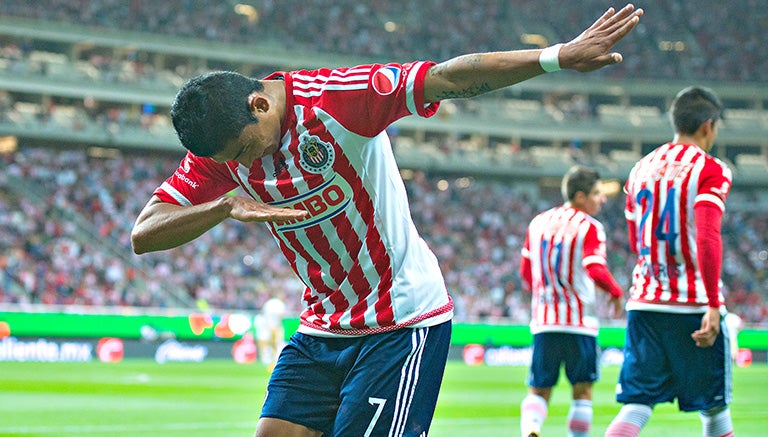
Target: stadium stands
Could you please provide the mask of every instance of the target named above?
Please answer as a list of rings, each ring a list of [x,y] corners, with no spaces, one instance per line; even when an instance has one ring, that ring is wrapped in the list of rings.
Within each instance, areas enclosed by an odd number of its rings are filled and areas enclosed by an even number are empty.
[[[356,2],[352,8],[336,2],[297,0],[260,2],[248,10],[236,11],[231,2],[191,2],[183,0],[152,1],[88,0],[74,2],[63,0],[43,0],[32,3],[24,0],[4,0],[0,6],[0,15],[76,25],[83,24],[103,29],[119,29],[249,45],[257,40],[294,50],[350,54],[397,59],[426,58],[440,60],[469,51],[486,51],[570,39],[595,19],[607,3],[597,0],[586,0],[566,9],[558,0],[545,0],[452,2],[447,0]],[[760,0],[745,0],[733,3],[717,17],[717,25],[713,25],[711,12],[723,5],[715,0],[677,1],[648,0],[638,4],[648,12],[636,37],[622,44],[622,50],[627,54],[627,65],[606,71],[604,75],[637,78],[765,82],[768,78],[768,49],[761,39],[767,14]]]
[[[0,170],[0,303],[170,307],[205,304],[218,308],[259,308],[271,291],[283,292],[295,313],[300,285],[281,260],[269,235],[262,228],[230,222],[173,253],[130,255],[128,236],[135,216],[151,192],[177,164],[181,154],[167,115],[168,105],[181,82],[202,70],[228,68],[259,76],[273,69],[355,61],[442,59],[464,52],[537,46],[520,35],[542,35],[545,43],[570,38],[604,6],[602,1],[587,0],[570,9],[553,0],[450,2],[446,0],[359,2],[348,8],[317,0],[262,2],[249,14],[236,14],[228,2],[211,2],[203,9],[189,1],[52,0],[0,2],[0,136],[17,137],[19,146],[5,149]],[[621,44],[627,62],[587,78],[565,72],[473,101],[445,103],[435,120],[405,120],[393,129],[397,158],[406,171],[415,220],[440,259],[461,320],[502,317],[526,321],[528,301],[521,292],[516,268],[525,224],[535,211],[560,199],[552,183],[574,161],[597,166],[606,175],[621,179],[638,156],[671,135],[664,113],[670,95],[693,80],[714,86],[731,107],[716,152],[733,166],[737,182],[725,224],[726,247],[724,277],[729,305],[751,323],[768,323],[767,231],[764,217],[768,199],[760,190],[768,183],[768,146],[764,133],[768,125],[768,48],[759,40],[768,12],[755,0],[730,4],[719,26],[708,25],[715,1],[651,0],[642,5],[649,14],[633,37]],[[626,248],[621,199],[615,198],[600,217],[608,229],[612,269],[626,285],[632,257]]]
[[[129,233],[135,216],[152,191],[177,164],[179,156],[163,154],[148,156],[115,154],[108,157],[94,157],[94,150],[55,151],[48,148],[23,148],[14,154],[5,156],[3,186],[0,255],[4,269],[2,302],[118,306],[194,306],[194,301],[202,301],[214,308],[255,309],[275,291],[282,294],[293,310],[298,310],[300,285],[278,254],[272,238],[262,226],[229,221],[194,242],[169,252],[130,256]],[[556,190],[538,200],[505,181],[435,176],[419,171],[409,174],[407,185],[417,225],[440,259],[460,320],[497,319],[526,320],[529,302],[521,289],[517,268],[526,224],[537,210],[560,201]],[[768,316],[766,289],[768,230],[758,211],[729,213],[723,230],[727,240],[724,275],[729,303],[751,323],[762,323]],[[624,233],[621,196],[613,198],[600,216],[609,231],[611,267],[622,284],[628,284],[632,261]],[[82,233],[87,226],[98,232],[98,245]],[[35,201],[29,194],[29,189],[39,189],[44,198]],[[13,190],[8,189],[9,176],[21,176]]]
[[[37,139],[50,137],[53,127],[62,140],[87,141],[96,144],[107,142],[123,147],[146,147],[172,149],[177,146],[166,115],[169,102],[181,82],[194,73],[211,68],[231,68],[257,75],[298,62],[288,49],[292,44],[287,41],[282,49],[271,46],[211,46],[205,41],[157,35],[46,22],[47,33],[38,32],[41,24],[7,16],[0,17],[0,96],[9,113],[0,120],[5,132]],[[599,167],[606,162],[603,156],[615,143],[639,153],[649,144],[656,144],[667,139],[669,128],[663,112],[670,95],[688,83],[669,79],[651,82],[638,71],[642,81],[595,78],[589,79],[564,73],[543,78],[469,102],[446,103],[435,120],[403,120],[400,124],[401,137],[421,137],[434,133],[451,136],[458,132],[473,137],[483,151],[496,152],[495,143],[520,144],[526,155],[534,145],[562,147],[578,140],[582,161]],[[734,122],[721,129],[718,155],[734,163],[737,154],[768,155],[764,134],[768,93],[764,87],[727,82],[716,86],[734,109]],[[362,54],[351,60],[332,54],[316,53],[301,57],[310,67],[326,57],[330,63],[371,61]],[[768,172],[735,173],[738,183],[756,185],[768,183]],[[469,172],[476,166],[447,152],[433,165],[453,170],[467,162]],[[614,162],[601,170],[619,178],[628,169]],[[143,6],[134,13],[151,14],[153,6]],[[77,12],[53,2],[52,10]],[[554,178],[559,170],[537,169]],[[85,2],[98,11],[105,2]],[[491,153],[488,162],[503,162],[508,155],[498,159]],[[182,16],[191,6],[186,3],[178,8]],[[269,26],[270,21],[263,17],[259,25]],[[22,7],[17,15],[30,12]],[[34,124],[44,122],[46,130]],[[516,167],[506,173],[519,173]],[[649,53],[664,53],[655,48]]]

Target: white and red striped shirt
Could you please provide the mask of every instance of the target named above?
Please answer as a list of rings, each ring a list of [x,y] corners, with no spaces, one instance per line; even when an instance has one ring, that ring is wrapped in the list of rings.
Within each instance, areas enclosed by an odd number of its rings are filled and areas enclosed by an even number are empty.
[[[540,213],[529,224],[522,254],[529,264],[531,273],[532,309],[531,332],[535,334],[543,332],[563,332],[597,336],[599,324],[594,312],[595,290],[595,283],[586,270],[587,266],[594,264],[606,265],[606,235],[601,223],[584,212],[565,204]]]
[[[283,78],[286,86],[287,114],[282,126],[282,142],[279,152],[255,161],[249,169],[234,161],[222,163],[188,154],[179,167],[155,192],[162,200],[182,205],[194,205],[213,200],[239,186],[255,199],[272,205],[298,208],[310,212],[310,217],[300,221],[268,224],[283,254],[306,286],[300,331],[325,336],[365,335],[399,328],[432,326],[450,319],[454,308],[436,258],[419,235],[412,221],[405,189],[385,129],[397,119],[414,114],[427,118],[435,114],[439,105],[424,103],[423,79],[431,63],[417,62],[406,64],[371,65],[347,68],[275,73],[266,79]]]
[[[697,258],[696,233],[694,206],[702,202],[708,202],[724,212],[726,199],[732,184],[731,172],[725,164],[711,156],[695,145],[668,143],[659,147],[641,159],[633,168],[625,185],[626,199],[626,218],[637,233],[631,240],[637,240],[635,250],[638,255],[638,260],[633,272],[633,281],[630,300],[627,305],[627,310],[640,309],[679,313],[704,312],[709,304]],[[719,298],[723,303],[722,293]]]

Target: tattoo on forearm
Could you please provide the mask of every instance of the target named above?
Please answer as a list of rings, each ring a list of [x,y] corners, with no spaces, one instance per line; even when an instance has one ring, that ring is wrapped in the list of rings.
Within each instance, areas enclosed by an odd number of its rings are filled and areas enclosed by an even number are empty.
[[[438,94],[438,98],[441,100],[456,98],[467,98],[476,96],[490,91],[493,89],[486,83],[479,84],[474,84],[463,89],[458,90],[448,91]]]
[[[432,76],[442,76],[447,67],[445,64],[438,64],[429,69],[429,74]]]
[[[459,64],[464,63],[472,70],[476,70],[481,63],[482,54],[473,54],[471,55],[465,55],[446,62],[435,65],[430,69],[430,74],[434,76],[442,76],[446,70],[450,68],[458,70],[463,69]]]
[[[481,63],[481,59],[482,55],[480,54],[473,54],[469,55],[466,55],[460,58],[460,59],[468,64],[474,69]]]
[[[459,57],[447,63],[437,64],[430,69],[429,74],[433,76],[442,76],[446,75],[449,69],[460,70],[468,70],[475,71],[482,62],[482,54],[472,54]],[[462,89],[451,90],[441,93],[437,96],[440,100],[455,98],[466,98],[475,96],[494,90],[487,82],[477,83],[467,83]],[[466,71],[463,75],[468,75]]]

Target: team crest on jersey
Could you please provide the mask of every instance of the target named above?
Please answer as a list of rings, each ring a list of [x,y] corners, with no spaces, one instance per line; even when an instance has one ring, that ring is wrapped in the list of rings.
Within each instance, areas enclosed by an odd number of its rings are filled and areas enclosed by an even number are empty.
[[[333,146],[320,140],[317,136],[301,135],[299,147],[300,154],[299,165],[309,173],[320,174],[324,172],[332,166],[335,156]]]
[[[402,71],[399,67],[391,66],[386,66],[377,70],[372,76],[371,81],[374,90],[381,95],[388,95],[393,93],[398,86],[402,75]]]

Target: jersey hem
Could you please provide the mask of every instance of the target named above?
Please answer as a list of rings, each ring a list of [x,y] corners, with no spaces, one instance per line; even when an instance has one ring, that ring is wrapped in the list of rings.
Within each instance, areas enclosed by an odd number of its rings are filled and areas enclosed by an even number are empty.
[[[598,335],[599,328],[578,327],[574,327],[562,325],[548,325],[546,326],[531,326],[530,331],[532,335],[543,333],[554,333],[577,334],[595,337]]]
[[[309,323],[302,319],[297,331],[304,334],[331,337],[356,337],[383,333],[411,327],[419,327],[434,326],[452,319],[453,315],[453,303],[450,299],[448,304],[403,323],[375,328],[357,329],[333,329],[325,328]]]
[[[655,311],[658,312],[687,314],[706,313],[708,307],[707,303],[686,304],[682,303],[653,303],[645,301],[631,300],[626,303],[625,309],[628,311],[633,310]]]

